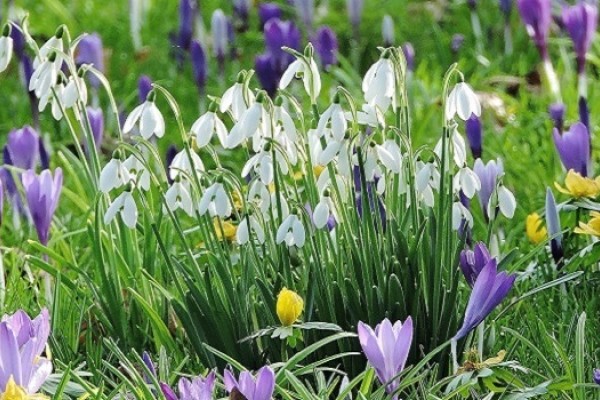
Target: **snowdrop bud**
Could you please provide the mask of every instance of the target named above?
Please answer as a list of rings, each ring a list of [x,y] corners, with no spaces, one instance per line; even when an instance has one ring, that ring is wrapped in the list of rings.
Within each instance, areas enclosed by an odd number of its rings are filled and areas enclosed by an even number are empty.
[[[481,106],[478,97],[471,87],[466,82],[459,82],[450,93],[446,102],[446,116],[447,120],[452,120],[457,114],[463,121],[467,121],[473,113],[476,117],[481,117]]]
[[[390,15],[384,15],[382,23],[382,34],[384,47],[390,47],[394,45],[395,39],[395,29],[393,20]]]
[[[2,36],[0,38],[0,72],[3,72],[7,67],[12,57],[13,47],[13,40],[11,36],[11,29],[10,24],[6,24],[4,28]]]

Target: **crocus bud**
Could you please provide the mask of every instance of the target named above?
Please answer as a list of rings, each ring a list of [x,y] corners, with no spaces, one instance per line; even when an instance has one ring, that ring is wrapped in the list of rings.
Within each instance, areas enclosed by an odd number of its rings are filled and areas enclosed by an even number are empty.
[[[554,103],[549,106],[548,112],[550,116],[553,121],[554,127],[560,131],[562,131],[563,127],[565,108],[564,104],[560,103]]]
[[[77,65],[87,64],[91,65],[103,74],[105,72],[104,63],[104,57],[102,41],[100,37],[96,32],[83,37],[78,46],[78,53],[75,60]],[[89,83],[92,87],[97,88],[100,86],[100,80],[93,74],[89,73],[87,75]]]
[[[138,94],[139,102],[142,103],[145,101],[148,95],[152,89],[152,81],[149,76],[145,75],[141,75],[138,81]]]
[[[322,65],[325,69],[331,65],[337,64],[338,41],[335,32],[330,28],[326,26],[322,26],[317,31],[312,41],[319,57]]]
[[[402,46],[402,50],[405,57],[408,71],[414,71],[415,57],[415,52],[414,48],[410,42],[405,42]]]
[[[142,359],[147,369],[149,370],[152,377],[156,377],[157,375],[155,366],[148,352],[144,351],[142,355]],[[152,378],[148,376],[145,372],[144,375],[144,381],[149,384],[152,383]]]
[[[197,12],[198,10],[196,0],[180,0],[179,7],[179,30],[177,36],[176,45],[185,50],[189,49],[192,41],[195,21]]]
[[[588,176],[588,166],[590,159],[590,137],[586,127],[581,122],[577,122],[568,130],[562,133],[556,128],[553,131],[553,135],[554,143],[563,165],[567,171],[572,169],[584,177]]]
[[[213,12],[211,20],[211,28],[213,43],[213,49],[214,55],[221,65],[224,62],[227,51],[228,39],[228,22],[227,18],[221,9],[218,9]]]
[[[581,122],[585,125],[588,130],[588,132],[590,131],[589,126],[590,128],[589,119],[589,111],[586,98],[584,97],[579,97],[578,106],[579,117]]]
[[[451,49],[454,54],[457,54],[460,50],[465,40],[464,35],[460,34],[455,34],[452,36],[451,43]]]
[[[88,118],[90,123],[92,133],[96,149],[100,149],[102,143],[104,130],[104,117],[102,109],[98,108],[90,107],[86,108]]]
[[[551,251],[553,258],[558,265],[561,265],[563,256],[562,237],[559,215],[557,209],[555,199],[551,190],[547,187],[545,211],[546,217],[546,222],[548,234],[551,239]]]
[[[294,0],[294,3],[298,17],[303,23],[308,31],[311,32],[312,30],[313,21],[315,10],[314,0]]]
[[[234,14],[240,22],[239,27],[239,31],[243,32],[248,29],[248,21],[249,11],[251,4],[251,0],[234,0],[233,5]]]
[[[384,47],[390,47],[394,45],[395,39],[395,29],[393,20],[391,16],[385,14],[382,21],[382,34]]]
[[[473,250],[465,249],[460,252],[460,260],[459,264],[467,283],[471,286],[473,286],[481,271],[492,258],[489,251],[483,242],[477,242]]]
[[[290,326],[298,319],[302,312],[304,307],[303,299],[295,292],[284,287],[280,292],[277,299],[276,310],[278,318],[283,326]]]
[[[265,25],[270,19],[274,18],[281,19],[282,15],[281,8],[275,3],[261,3],[258,8],[258,12],[260,21],[260,27],[262,31]]]
[[[473,10],[476,8],[477,4],[476,0],[467,0],[467,4],[470,9]]]
[[[492,195],[496,189],[498,178],[504,174],[503,164],[499,158],[497,161],[491,159],[486,165],[479,157],[475,162],[473,169],[474,173],[478,176],[481,184],[481,188],[478,194],[480,200],[480,204],[486,221],[490,220],[491,215],[488,214],[491,199]]]
[[[265,46],[268,52],[271,56],[272,62],[274,63],[273,68],[281,74],[282,74],[290,63],[294,60],[293,56],[283,51],[281,47],[286,46],[293,49],[298,50],[300,46],[300,32],[296,26],[290,21],[282,21],[276,18],[272,18],[265,24],[264,33]]]
[[[17,27],[16,23],[12,23],[12,26],[10,30],[10,36],[13,41],[13,50],[16,56],[20,59],[25,55],[25,50],[26,42],[22,30]]]
[[[595,3],[582,1],[572,6],[563,8],[562,13],[562,20],[565,28],[573,42],[577,60],[578,71],[580,74],[585,72],[585,56],[589,49],[596,31],[598,20],[598,9]]]
[[[593,373],[593,378],[595,383],[599,385],[600,385],[600,369],[595,369]]]
[[[472,114],[470,118],[465,121],[465,126],[466,134],[472,154],[474,158],[481,158],[482,152],[482,127],[481,120],[476,115]]]
[[[207,62],[204,50],[201,44],[197,41],[193,40],[190,47],[190,54],[193,71],[194,79],[200,93],[203,92],[206,84],[207,74]]]
[[[61,168],[57,168],[53,176],[51,171],[45,169],[39,176],[32,170],[28,170],[23,173],[22,180],[29,210],[37,232],[39,240],[45,246],[48,242],[50,225],[59,200],[62,187],[63,177]]]
[[[517,4],[521,17],[529,35],[533,40],[539,50],[541,57],[544,61],[548,59],[547,40],[551,22],[552,23],[551,0],[517,0]]]
[[[255,59],[255,71],[262,88],[272,97],[275,95],[278,86],[280,75],[274,70],[273,65],[274,63],[271,54],[260,54]]]
[[[33,169],[37,166],[39,159],[39,143],[40,137],[36,130],[30,126],[26,126],[21,129],[11,131],[8,135],[6,150],[10,159],[9,163],[5,158],[5,163],[8,163],[24,170]]]
[[[513,0],[499,0],[499,5],[500,9],[507,20],[510,16],[512,9]]]
[[[358,30],[360,23],[364,6],[364,0],[346,0],[349,19],[355,30]]]

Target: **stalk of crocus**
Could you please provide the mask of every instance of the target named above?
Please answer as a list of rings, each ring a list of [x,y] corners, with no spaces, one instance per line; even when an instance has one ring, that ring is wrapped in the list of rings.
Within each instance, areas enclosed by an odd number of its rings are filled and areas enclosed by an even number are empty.
[[[475,38],[477,52],[480,56],[483,52],[483,37],[480,19],[477,13],[477,4],[476,0],[468,0],[467,3],[470,9],[472,30]]]
[[[472,114],[470,118],[465,121],[465,128],[466,134],[473,157],[477,159],[482,157],[482,126],[480,118],[473,114]]]
[[[39,176],[32,170],[28,170],[23,173],[22,180],[29,210],[32,218],[40,241],[43,245],[47,245],[49,236],[49,230],[52,218],[56,209],[62,188],[63,175],[61,169],[57,168],[54,173],[54,178],[49,170],[43,170]]]
[[[557,102],[559,103],[554,103],[550,105],[548,111],[551,119],[552,119],[554,127],[560,131],[558,132],[562,132],[563,128],[565,109],[564,103]]]
[[[554,127],[553,134],[554,143],[562,163],[567,171],[572,169],[584,177],[588,176],[588,168],[590,160],[590,138],[587,129],[583,123],[577,121],[569,130],[565,131],[561,134],[559,130]]]
[[[361,347],[368,361],[372,365],[381,384],[385,386],[386,392],[393,395],[392,399],[398,399],[398,395],[394,393],[399,386],[399,379],[397,377],[404,369],[411,348],[413,335],[413,324],[410,315],[404,322],[396,321],[393,325],[389,319],[385,319],[373,329],[368,325],[359,320],[357,331]]]
[[[91,65],[103,74],[105,73],[104,58],[103,46],[101,38],[98,33],[92,33],[82,38],[78,45],[78,52],[75,61],[78,66],[85,64]],[[89,73],[87,77],[89,83],[94,89],[98,89],[100,86],[100,82],[96,75]]]
[[[545,208],[546,222],[549,238],[550,236],[551,251],[553,258],[558,266],[562,266],[562,261],[564,253],[562,243],[562,234],[560,224],[560,220],[554,196],[550,188],[547,187]]]
[[[326,70],[329,66],[337,64],[338,41],[335,32],[327,26],[322,26],[316,32],[312,41],[321,62],[322,67]]]
[[[249,371],[242,371],[239,376],[239,380],[235,378],[231,371],[227,368],[224,372],[224,384],[225,388],[228,393],[237,393],[243,395],[246,400],[271,400],[275,386],[275,376],[273,370],[268,366],[264,366],[256,373],[256,379]]]
[[[275,3],[261,3],[258,7],[258,11],[260,23],[261,30],[263,30],[265,25],[270,19],[274,18],[281,19],[282,17],[282,12],[280,7]]]
[[[513,50],[512,39],[512,33],[510,25],[510,17],[512,10],[512,4],[513,0],[499,0],[499,5],[500,9],[504,16],[504,30],[505,50],[505,54],[508,55],[512,54]]]
[[[129,0],[130,29],[132,40],[134,48],[137,53],[142,47],[141,30],[143,23],[143,16],[145,8],[145,0]]]
[[[304,25],[307,31],[310,35],[312,33],[312,29],[315,10],[314,0],[294,0],[294,3],[296,10],[297,15]]]

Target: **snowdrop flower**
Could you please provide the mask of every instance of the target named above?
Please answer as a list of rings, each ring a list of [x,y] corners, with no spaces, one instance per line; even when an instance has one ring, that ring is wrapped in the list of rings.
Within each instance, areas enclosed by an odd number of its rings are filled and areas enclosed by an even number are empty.
[[[294,77],[301,78],[303,81],[305,89],[311,99],[311,103],[314,104],[321,91],[321,80],[318,68],[312,56],[312,46],[310,43],[307,47],[309,56],[304,56],[298,57],[295,61],[290,64],[282,76],[279,85],[279,89],[285,89],[291,82]]]
[[[185,181],[175,181],[166,192],[165,197],[166,206],[173,212],[179,209],[184,210],[189,216],[193,216],[194,210],[193,204],[189,188],[189,184]]]
[[[8,66],[11,60],[13,51],[13,40],[11,36],[11,29],[10,24],[6,24],[4,28],[2,36],[0,38],[0,73],[4,71]]]
[[[249,90],[247,88],[244,83],[246,76],[245,72],[240,72],[235,84],[226,90],[221,99],[220,106],[220,111],[224,113],[230,110],[235,120],[238,121],[242,115],[255,100],[254,94]]]
[[[261,244],[263,244],[265,240],[265,235],[264,230],[261,225],[257,219],[255,215],[250,215],[243,218],[238,227],[236,234],[236,240],[238,244],[243,245],[249,242],[250,238],[251,231],[253,232],[257,240]]]
[[[262,118],[264,109],[262,103],[264,100],[264,93],[258,93],[257,101],[244,112],[231,130],[225,141],[227,148],[232,149],[238,146],[243,142],[245,138],[252,137],[259,128]]]
[[[205,170],[203,162],[197,154],[190,149],[188,157],[188,150],[184,149],[176,154],[169,167],[169,177],[174,180],[182,174],[186,179],[194,175],[200,175]]]
[[[144,139],[149,139],[154,135],[160,139],[165,133],[165,122],[161,113],[154,102],[155,96],[153,92],[150,92],[145,102],[137,106],[128,116],[123,127],[123,133],[128,133],[132,131],[135,125],[139,122],[139,132]]]
[[[473,218],[471,213],[468,208],[467,208],[459,201],[453,202],[452,213],[452,230],[458,231],[461,226],[461,224],[464,220],[466,226],[462,228],[473,227]]]
[[[416,188],[424,204],[430,208],[434,206],[434,196],[433,189],[438,189],[440,176],[439,172],[433,163],[423,163],[422,161],[418,161],[416,166],[417,171],[416,178]]]
[[[455,126],[450,137],[450,150],[454,161],[457,167],[461,168],[465,165],[466,161],[467,152],[466,151],[466,144],[464,138],[461,136],[456,127]],[[442,148],[443,140],[441,137],[434,149],[434,153],[441,159],[442,155]]]
[[[215,111],[214,105],[211,105],[208,112],[202,115],[191,127],[191,131],[196,137],[196,142],[199,148],[207,145],[215,134],[219,139],[221,145],[225,147],[226,140],[228,132],[224,124],[218,116]]]
[[[253,156],[247,161],[242,170],[242,177],[249,175],[252,170],[256,172],[262,182],[266,185],[271,184],[274,179],[274,167],[272,154],[267,150],[263,150]],[[284,160],[280,165],[285,166],[286,172],[282,171],[285,175],[287,172],[287,165]]]
[[[199,214],[204,215],[208,210],[210,217],[218,216],[222,218],[226,218],[230,216],[232,211],[232,207],[226,192],[222,183],[216,182],[206,189],[200,201],[198,208]]]
[[[330,197],[328,192],[326,191],[321,197],[319,202],[315,208],[312,217],[314,225],[319,229],[326,227],[328,225],[329,219],[331,214],[334,214],[334,218],[338,221],[339,220],[335,215],[335,208],[333,203]]]
[[[64,90],[62,94],[62,99],[63,105],[66,109],[73,108],[79,99],[84,105],[87,104],[88,95],[87,88],[84,81],[81,77],[77,76],[70,76],[65,86]]]
[[[497,190],[498,202],[498,206],[502,214],[507,218],[512,219],[514,215],[516,207],[516,200],[513,193],[503,185],[499,185]],[[488,215],[493,215],[490,208],[491,202],[488,205]]]
[[[376,149],[379,160],[388,170],[396,174],[400,174],[403,162],[403,158],[400,147],[398,145],[394,140],[388,139],[381,145],[377,145]]]
[[[284,220],[280,226],[277,231],[276,238],[276,243],[280,244],[281,243],[285,242],[287,246],[293,246],[302,247],[305,242],[305,232],[304,227],[299,217],[294,214],[289,214]]]
[[[113,158],[106,165],[102,170],[100,174],[99,186],[99,190],[104,193],[108,193],[112,190],[120,187],[129,182],[130,178],[128,169],[123,164],[121,160]]]
[[[277,104],[278,100],[276,102],[273,115],[275,122],[281,126],[281,130],[280,133],[285,136],[288,140],[292,142],[296,142],[298,137],[297,136],[296,127],[292,118],[287,110],[281,104]]]
[[[478,176],[474,171],[469,168],[465,166],[466,167],[461,168],[454,178],[454,188],[457,192],[461,190],[467,198],[471,199],[481,188],[481,182]]]
[[[259,208],[262,214],[266,214],[270,206],[271,202],[271,195],[266,185],[260,180],[254,180],[250,186],[247,196],[247,202]]]
[[[137,220],[138,213],[136,204],[132,194],[130,191],[125,191],[113,200],[105,214],[104,219],[105,226],[106,225],[110,224],[117,214],[120,214],[126,226],[131,229],[135,228]]]
[[[150,189],[150,173],[142,161],[141,161],[134,155],[130,155],[121,165],[128,171],[129,181],[137,187],[146,191]]]
[[[58,60],[57,55],[54,51],[35,69],[30,79],[28,88],[30,92],[33,91],[36,96],[41,99],[44,98],[49,98],[52,94],[52,89],[57,81],[61,63]]]
[[[447,120],[452,120],[457,114],[463,121],[467,121],[474,113],[477,117],[481,117],[481,106],[478,97],[471,87],[466,82],[460,82],[453,88],[448,97],[446,104],[446,116]]]
[[[362,105],[361,111],[357,111],[357,120],[358,124],[363,125],[367,125],[372,127],[376,127],[380,126],[385,129],[385,118],[382,112],[381,108],[367,103]],[[345,114],[347,120],[352,121],[354,120],[354,116],[349,112]],[[385,106],[386,109],[389,105],[389,104]]]
[[[54,57],[59,70],[62,65],[63,58],[62,54],[64,50],[63,36],[65,27],[62,25],[57,28],[57,29],[54,35],[47,41],[42,46],[39,50],[39,54],[35,58],[33,64],[34,69],[36,69],[45,61],[50,58]]]
[[[322,114],[319,120],[317,128],[317,132],[321,135],[325,127],[330,123],[330,132],[335,140],[340,141],[344,138],[348,125],[344,112],[340,104],[338,95],[336,95],[333,102]]]
[[[379,107],[384,113],[392,102],[395,107],[395,77],[393,64],[389,57],[389,53],[385,52],[381,58],[369,68],[363,79],[362,88],[365,98],[368,104]]]

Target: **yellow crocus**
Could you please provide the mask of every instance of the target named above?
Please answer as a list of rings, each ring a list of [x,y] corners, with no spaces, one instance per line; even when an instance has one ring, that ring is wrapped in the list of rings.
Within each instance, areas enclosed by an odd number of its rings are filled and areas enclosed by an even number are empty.
[[[214,227],[218,240],[222,240],[224,239],[228,241],[232,241],[235,239],[237,231],[237,226],[228,221],[223,221],[219,222],[219,221],[216,217],[213,221]]]
[[[531,242],[535,244],[539,244],[547,238],[547,230],[543,223],[541,218],[538,213],[533,213],[528,215],[526,219],[526,232],[527,236]]]
[[[290,326],[297,320],[303,311],[304,303],[302,298],[295,292],[284,287],[280,292],[277,299],[276,310],[279,320],[283,326]]]
[[[579,226],[575,228],[574,232],[580,234],[592,235],[595,236],[600,237],[600,212],[594,211],[590,213],[591,218],[587,224],[583,222],[579,222]]]
[[[600,192],[600,182],[599,177],[595,180],[585,177],[571,169],[568,172],[564,182],[565,188],[555,182],[556,188],[561,192],[575,198],[581,198],[585,197],[592,198],[596,197]]]
[[[29,394],[21,387],[16,384],[12,376],[11,376],[8,381],[5,389],[3,393],[0,393],[0,400],[46,400],[49,398],[41,394]]]

